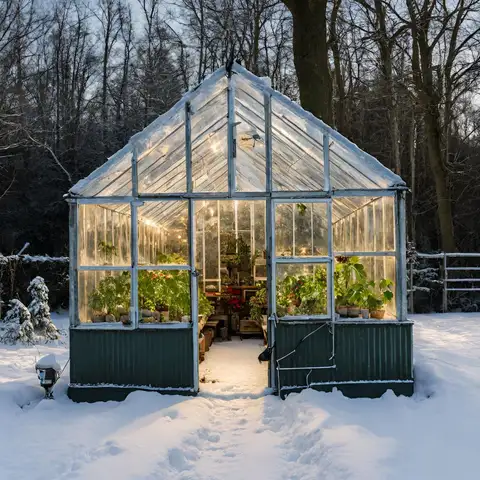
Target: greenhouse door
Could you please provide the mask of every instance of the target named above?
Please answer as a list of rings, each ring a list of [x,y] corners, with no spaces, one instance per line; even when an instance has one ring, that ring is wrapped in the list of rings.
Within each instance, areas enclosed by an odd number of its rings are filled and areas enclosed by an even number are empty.
[[[314,323],[328,322],[333,318],[334,312],[333,287],[332,206],[331,199],[282,199],[271,200],[268,223],[271,238],[269,244],[270,263],[268,271],[269,287],[269,345],[276,345],[270,364],[270,386],[277,389],[279,361],[285,353],[276,341],[277,332],[281,325],[289,328],[303,324],[306,329]],[[296,349],[294,344],[288,351]]]

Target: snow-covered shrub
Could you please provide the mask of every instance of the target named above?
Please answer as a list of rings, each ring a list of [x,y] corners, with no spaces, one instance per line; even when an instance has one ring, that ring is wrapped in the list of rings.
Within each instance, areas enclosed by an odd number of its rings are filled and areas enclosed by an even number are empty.
[[[48,295],[49,291],[43,278],[38,276],[31,281],[27,290],[32,298],[32,300],[28,307],[31,317],[33,326],[40,336],[44,336],[48,339],[57,339],[59,336],[58,332],[55,326],[51,321]]]
[[[9,308],[0,326],[0,340],[5,343],[13,344],[18,342],[29,343],[33,343],[35,339],[34,328],[31,319],[30,313],[26,306],[21,301],[14,299],[9,302]]]

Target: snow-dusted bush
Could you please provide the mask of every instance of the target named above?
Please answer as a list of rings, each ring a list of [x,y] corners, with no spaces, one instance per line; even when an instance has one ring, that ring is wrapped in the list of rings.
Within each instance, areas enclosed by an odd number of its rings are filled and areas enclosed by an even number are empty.
[[[31,281],[27,290],[32,298],[32,300],[28,308],[30,313],[33,326],[39,336],[43,336],[49,339],[57,339],[59,336],[58,332],[55,326],[51,321],[48,295],[49,291],[43,278],[38,276]]]
[[[35,339],[34,328],[31,319],[30,313],[26,306],[21,301],[14,299],[9,302],[9,309],[0,325],[0,340],[5,343],[13,344],[18,342],[29,343],[33,343]]]

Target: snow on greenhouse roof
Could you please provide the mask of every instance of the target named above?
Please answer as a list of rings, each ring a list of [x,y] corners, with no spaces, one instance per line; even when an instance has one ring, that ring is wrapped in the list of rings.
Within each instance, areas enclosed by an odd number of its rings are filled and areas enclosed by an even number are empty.
[[[289,99],[271,88],[265,80],[257,77],[235,63],[233,69],[234,113],[237,143],[235,169],[237,190],[245,192],[262,192],[266,191],[265,123],[264,94],[271,97],[271,112],[272,180],[274,189],[284,191],[321,191],[324,185],[323,140],[329,138],[330,184],[334,190],[365,189],[379,190],[404,186],[402,179],[333,129]],[[167,112],[159,117],[142,131],[133,136],[127,145],[112,156],[101,166],[70,189],[70,195],[84,197],[107,197],[130,196],[132,192],[131,169],[133,150],[137,150],[138,192],[145,195],[159,193],[181,194],[186,192],[185,107],[189,101],[191,124],[191,161],[193,192],[228,192],[228,116],[227,93],[228,84],[226,68],[220,68],[193,90],[189,92]]]

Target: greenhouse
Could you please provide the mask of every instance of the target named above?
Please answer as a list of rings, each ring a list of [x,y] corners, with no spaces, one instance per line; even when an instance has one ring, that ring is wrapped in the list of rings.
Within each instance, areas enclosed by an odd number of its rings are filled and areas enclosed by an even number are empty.
[[[258,78],[236,63],[218,70],[132,139],[107,162],[75,185],[66,196],[70,206],[70,336],[71,370],[69,396],[78,401],[120,399],[136,388],[167,393],[196,394],[200,389],[199,364],[217,341],[257,335],[265,340],[265,358],[270,362],[265,385],[281,396],[309,387],[328,391],[337,386],[348,396],[377,396],[392,388],[398,395],[413,393],[412,346],[412,323],[407,319],[405,260],[405,182],[386,167],[294,102],[272,89],[267,78]]]

